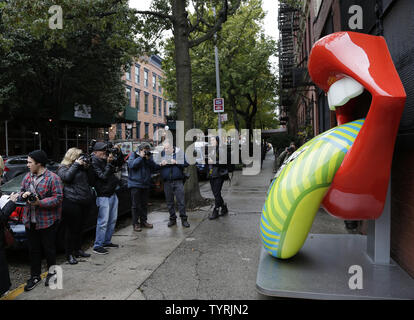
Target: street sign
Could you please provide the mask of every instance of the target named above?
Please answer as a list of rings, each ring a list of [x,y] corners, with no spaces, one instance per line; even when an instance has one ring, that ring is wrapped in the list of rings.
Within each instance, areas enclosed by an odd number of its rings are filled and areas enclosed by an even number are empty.
[[[223,122],[228,121],[227,112],[226,114],[222,113],[224,114],[220,114],[221,120],[220,118],[221,122]]]
[[[214,99],[213,100],[214,112],[224,112],[224,98],[216,98]]]

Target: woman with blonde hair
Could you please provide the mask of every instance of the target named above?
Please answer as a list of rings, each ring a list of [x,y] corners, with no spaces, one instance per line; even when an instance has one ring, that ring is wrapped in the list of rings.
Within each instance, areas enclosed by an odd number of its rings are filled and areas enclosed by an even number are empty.
[[[82,150],[77,148],[70,148],[66,153],[57,171],[57,173],[64,184],[64,197],[62,207],[62,218],[65,228],[65,247],[66,257],[69,264],[78,264],[76,258],[83,257],[89,257],[90,255],[81,250],[81,237],[82,223],[84,218],[88,213],[94,200],[92,194],[89,184],[87,171],[89,165],[84,159]]]

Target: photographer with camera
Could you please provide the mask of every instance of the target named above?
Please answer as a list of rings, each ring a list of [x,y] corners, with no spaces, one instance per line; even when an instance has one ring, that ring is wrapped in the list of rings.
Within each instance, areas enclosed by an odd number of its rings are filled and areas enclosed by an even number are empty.
[[[176,217],[174,198],[176,198],[182,224],[186,228],[190,227],[186,213],[185,207],[184,184],[185,176],[183,170],[189,165],[185,159],[184,151],[177,151],[168,140],[165,140],[163,144],[164,149],[161,153],[161,161],[160,165],[161,171],[161,176],[164,182],[164,190],[166,201],[170,216],[168,226],[169,227],[176,225],[177,215]]]
[[[111,240],[116,224],[118,213],[118,198],[115,192],[119,185],[120,181],[115,175],[115,171],[116,167],[114,163],[114,155],[107,152],[107,144],[100,142],[96,142],[93,147],[91,171],[93,183],[97,194],[96,204],[98,208],[98,217],[96,229],[96,237],[94,245],[93,252],[97,254],[107,254],[108,252],[107,248],[117,248],[120,246],[112,243]]]
[[[147,222],[147,210],[149,191],[151,184],[151,173],[157,169],[157,164],[153,161],[149,145],[142,144],[138,147],[138,151],[130,154],[128,161],[128,167],[129,171],[128,178],[128,187],[131,191],[132,211],[132,220],[134,231],[141,231],[141,228],[153,228],[153,225]]]
[[[36,150],[28,154],[27,165],[29,170],[22,182],[21,186],[20,201],[26,201],[27,205],[24,208],[22,220],[25,226],[28,237],[31,266],[31,277],[24,288],[25,292],[31,290],[41,281],[41,268],[42,248],[46,257],[48,271],[51,266],[56,265],[56,250],[55,246],[56,234],[61,217],[63,194],[63,187],[60,177],[47,169],[46,165],[48,161],[46,153],[41,150]],[[55,274],[48,273],[45,284],[48,287],[50,278]]]
[[[57,171],[57,173],[64,184],[64,196],[62,206],[62,216],[65,229],[65,251],[68,264],[78,264],[76,258],[83,257],[90,257],[90,255],[81,250],[81,234],[83,218],[87,216],[92,204],[94,200],[93,191],[89,185],[87,169],[88,170],[90,162],[89,156],[83,153],[81,149],[74,148],[70,148],[66,153]]]

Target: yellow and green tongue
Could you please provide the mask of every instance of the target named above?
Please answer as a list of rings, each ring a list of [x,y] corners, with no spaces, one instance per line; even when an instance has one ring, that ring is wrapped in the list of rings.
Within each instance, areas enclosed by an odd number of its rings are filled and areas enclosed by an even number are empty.
[[[274,257],[285,259],[294,256],[304,244],[316,214],[324,197],[332,182],[334,176],[341,164],[346,153],[354,142],[365,120],[359,119],[331,129],[317,136],[298,149],[290,158],[279,171],[279,175],[273,181],[268,191],[266,200],[262,211],[260,227],[261,236],[264,247]]]

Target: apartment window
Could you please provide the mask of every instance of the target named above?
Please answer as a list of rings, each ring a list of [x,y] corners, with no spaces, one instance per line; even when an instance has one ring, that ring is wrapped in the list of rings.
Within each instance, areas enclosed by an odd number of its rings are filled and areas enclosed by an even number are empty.
[[[148,87],[148,72],[149,74],[148,70],[145,69],[144,72],[144,86],[147,87]]]
[[[121,123],[117,123],[116,126],[116,139],[122,139],[122,125]]]
[[[159,115],[161,118],[162,114],[162,98],[159,98],[158,103],[158,109]]]
[[[129,80],[130,82],[131,78],[131,67],[128,67],[128,68],[125,73],[126,80]]]
[[[149,136],[149,123],[145,123],[145,137],[148,138]]]
[[[137,121],[136,124],[136,138],[139,139],[140,139],[140,126],[141,122],[139,121]]]
[[[149,94],[147,93],[145,93],[144,108],[144,110],[147,114],[148,112],[148,102],[149,104],[148,100]]]
[[[156,78],[157,78],[156,74],[153,73],[152,78],[153,90],[156,91]]]
[[[164,116],[167,116],[166,104],[166,100],[164,100],[164,106],[163,104],[164,110]]]
[[[139,84],[140,80],[140,67],[139,65],[135,65],[135,83]]]
[[[156,111],[157,107],[156,109],[157,97],[155,96],[153,96],[153,114],[156,115]]]
[[[140,111],[140,91],[139,89],[135,89],[135,106],[137,109],[137,111]]]
[[[158,89],[159,93],[162,93],[161,79],[163,78],[159,77],[158,78]]]
[[[128,101],[128,106],[131,106],[131,87],[127,87],[126,89],[126,93]]]

